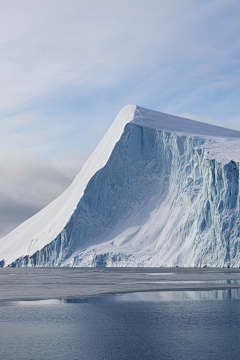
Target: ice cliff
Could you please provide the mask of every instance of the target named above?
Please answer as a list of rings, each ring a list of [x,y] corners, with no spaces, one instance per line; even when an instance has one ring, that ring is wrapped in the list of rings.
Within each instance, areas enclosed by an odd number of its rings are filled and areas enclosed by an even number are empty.
[[[103,139],[68,189],[58,198],[37,214],[22,224],[0,241],[0,257],[2,265],[17,266],[186,266],[240,267],[240,199],[239,184],[240,132],[153,111],[132,105],[128,105],[122,109]]]

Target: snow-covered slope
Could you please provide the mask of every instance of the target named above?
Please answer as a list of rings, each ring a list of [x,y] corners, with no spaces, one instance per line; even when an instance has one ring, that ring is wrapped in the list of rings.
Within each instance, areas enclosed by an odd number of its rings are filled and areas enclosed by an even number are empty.
[[[239,250],[240,246],[239,162],[240,158],[240,132],[153,111],[129,105],[122,109],[103,139],[68,189],[58,198],[37,214],[26,221],[0,241],[0,259],[13,266],[205,266],[240,266]]]

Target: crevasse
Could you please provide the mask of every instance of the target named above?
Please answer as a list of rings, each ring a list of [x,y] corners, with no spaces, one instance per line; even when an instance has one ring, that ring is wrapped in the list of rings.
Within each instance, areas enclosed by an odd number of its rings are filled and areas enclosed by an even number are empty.
[[[92,176],[76,208],[66,225],[53,241],[31,255],[23,256],[12,262],[11,266],[187,266],[240,267],[240,232],[239,165],[237,161],[222,163],[208,157],[204,146],[208,140],[149,127],[130,121],[125,127],[120,139],[116,144],[106,164]]]

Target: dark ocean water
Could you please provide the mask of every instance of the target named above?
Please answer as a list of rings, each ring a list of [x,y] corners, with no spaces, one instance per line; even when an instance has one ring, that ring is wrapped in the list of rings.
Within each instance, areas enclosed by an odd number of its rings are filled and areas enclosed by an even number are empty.
[[[192,360],[209,359],[213,360],[240,359],[240,297],[239,290],[220,290],[222,291],[142,293],[77,300],[56,300],[17,302],[0,302],[0,359],[43,360],[53,359],[66,360],[118,360],[133,359]]]

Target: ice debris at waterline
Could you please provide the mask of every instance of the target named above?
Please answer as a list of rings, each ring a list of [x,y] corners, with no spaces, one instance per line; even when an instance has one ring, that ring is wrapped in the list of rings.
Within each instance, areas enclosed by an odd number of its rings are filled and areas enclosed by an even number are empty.
[[[1,264],[5,266],[175,266],[187,266],[240,267],[240,201],[239,184],[240,132],[157,112],[129,104],[123,108],[98,146],[68,189],[54,201],[38,213],[23,223],[0,241],[0,254]]]

